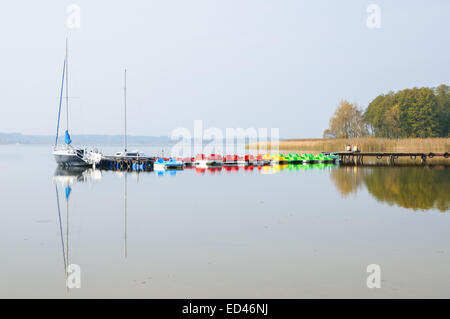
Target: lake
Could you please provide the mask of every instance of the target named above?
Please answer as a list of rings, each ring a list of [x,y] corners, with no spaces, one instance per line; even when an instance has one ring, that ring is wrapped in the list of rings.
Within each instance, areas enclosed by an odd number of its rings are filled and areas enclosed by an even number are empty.
[[[0,145],[1,184],[0,252],[2,259],[0,278],[0,298],[430,298],[450,298],[450,167],[340,167],[336,165],[293,165],[231,170],[205,170],[187,169],[173,173],[96,171],[90,170],[66,171],[57,169],[49,146]],[[66,289],[66,267],[70,264],[80,265],[81,288]],[[372,264],[380,265],[381,288],[368,288],[366,282],[368,276],[367,267]],[[142,147],[149,155],[160,150],[153,147]],[[121,148],[110,147],[107,151],[111,153]]]

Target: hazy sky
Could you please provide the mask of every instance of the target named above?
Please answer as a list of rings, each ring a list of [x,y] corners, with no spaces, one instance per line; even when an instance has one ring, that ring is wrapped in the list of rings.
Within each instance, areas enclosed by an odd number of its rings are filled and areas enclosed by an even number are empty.
[[[450,0],[420,1],[382,1],[218,0],[179,0],[101,1],[97,0],[43,1],[2,0],[0,4],[0,132],[21,132],[27,134],[51,134],[55,132],[65,37],[69,35],[69,72],[71,104],[70,123],[72,134],[122,134],[123,108],[123,68],[128,69],[128,133],[135,135],[169,135],[176,126],[192,129],[194,119],[203,120],[206,127],[255,127],[280,128],[280,137],[320,137],[340,99],[347,99],[364,107],[378,94],[415,86],[433,86],[450,82]],[[366,24],[367,6],[373,2],[381,7],[381,29],[369,29]],[[81,7],[81,25],[79,29],[70,29],[66,27],[67,7],[72,2]]]

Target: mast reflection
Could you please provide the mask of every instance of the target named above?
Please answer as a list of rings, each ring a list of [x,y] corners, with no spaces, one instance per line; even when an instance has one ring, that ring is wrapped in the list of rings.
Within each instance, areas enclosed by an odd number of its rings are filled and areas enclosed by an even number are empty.
[[[69,218],[70,198],[73,186],[78,183],[86,183],[99,181],[102,176],[100,171],[89,168],[77,167],[69,168],[57,167],[53,176],[53,180],[55,187],[57,206],[58,218],[63,260],[65,279],[67,292],[69,291],[69,287],[67,284],[69,273],[69,267],[70,263],[69,254]],[[59,191],[59,188],[64,188],[63,194],[65,199],[66,213],[66,223],[65,227],[66,231],[66,237],[64,241],[62,216],[61,211],[61,203]]]

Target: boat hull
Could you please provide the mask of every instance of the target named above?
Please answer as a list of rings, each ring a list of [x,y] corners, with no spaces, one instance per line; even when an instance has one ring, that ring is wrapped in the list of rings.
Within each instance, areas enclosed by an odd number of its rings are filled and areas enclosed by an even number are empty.
[[[208,160],[196,160],[194,163],[195,166],[202,167],[206,167],[204,168],[211,167],[219,167],[223,165],[223,161],[221,160],[210,160],[206,159]]]
[[[90,164],[86,163],[86,162],[75,155],[73,154],[54,154],[54,157],[57,164],[61,166],[84,167],[90,166]]]

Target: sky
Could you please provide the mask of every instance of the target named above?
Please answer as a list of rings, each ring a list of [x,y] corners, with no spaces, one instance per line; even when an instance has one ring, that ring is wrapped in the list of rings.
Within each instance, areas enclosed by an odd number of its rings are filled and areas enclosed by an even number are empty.
[[[450,82],[450,0],[424,1],[371,1],[229,0],[139,0],[121,1],[104,0],[41,1],[5,0],[0,2],[0,132],[19,132],[25,134],[55,134],[66,36],[69,40],[69,62],[70,130],[72,134],[121,134],[123,130],[123,71],[127,68],[127,125],[129,135],[169,136],[174,129],[183,127],[193,131],[193,120],[202,120],[204,128],[279,128],[281,138],[321,137],[339,100],[346,99],[364,108],[377,95],[410,87],[433,86]],[[71,3],[80,7],[80,28],[68,28],[67,21],[72,15],[66,11]],[[373,12],[366,12],[371,3],[380,7],[380,28],[369,28],[366,21]]]

